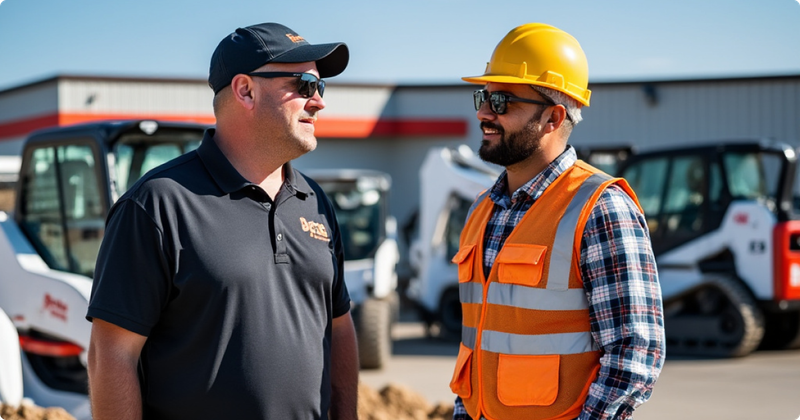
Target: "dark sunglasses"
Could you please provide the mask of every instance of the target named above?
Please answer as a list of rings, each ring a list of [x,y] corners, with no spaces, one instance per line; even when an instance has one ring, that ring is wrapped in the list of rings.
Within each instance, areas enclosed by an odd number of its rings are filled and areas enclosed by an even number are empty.
[[[253,72],[248,74],[249,76],[253,76],[265,78],[296,77],[298,81],[297,84],[297,90],[299,94],[305,98],[313,97],[318,90],[321,98],[323,96],[326,82],[312,74],[308,73],[278,72]]]
[[[517,97],[498,92],[494,92],[490,93],[484,89],[474,91],[473,95],[474,99],[474,104],[476,111],[480,110],[481,106],[488,100],[492,111],[496,114],[501,115],[506,113],[507,111],[508,102],[519,102],[550,106],[555,105],[555,103],[522,98]]]

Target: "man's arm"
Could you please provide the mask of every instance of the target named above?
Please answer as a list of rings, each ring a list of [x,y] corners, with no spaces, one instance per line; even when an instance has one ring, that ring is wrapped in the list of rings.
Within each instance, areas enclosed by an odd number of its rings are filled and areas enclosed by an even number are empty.
[[[140,385],[137,373],[138,360],[143,346],[147,338],[143,336],[94,317],[92,327],[88,357],[89,389],[93,420],[142,420],[142,405]]]
[[[332,383],[331,416],[332,420],[357,420],[358,373],[359,369],[355,328],[349,311],[343,315],[333,319],[331,345],[331,378]]]
[[[662,302],[655,260],[645,219],[628,196],[618,186],[612,186],[603,192],[586,224],[581,250],[581,270],[590,306],[590,319],[593,339],[601,348],[601,368],[591,388],[579,420],[597,419],[608,420],[629,418],[636,407],[648,400],[660,372],[664,359],[664,327]]]

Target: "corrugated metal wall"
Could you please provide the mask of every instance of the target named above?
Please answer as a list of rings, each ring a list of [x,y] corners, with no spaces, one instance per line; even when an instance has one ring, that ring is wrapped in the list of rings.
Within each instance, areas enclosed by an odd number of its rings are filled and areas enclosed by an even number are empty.
[[[645,147],[652,147],[735,139],[769,138],[800,145],[800,77],[752,79],[594,85],[591,106],[584,110],[584,120],[572,133],[573,144],[586,145],[617,144],[625,143]]]
[[[584,110],[584,121],[575,128],[570,143],[580,146],[629,144],[646,147],[717,141],[722,139],[773,138],[800,146],[800,75],[791,77],[771,77],[744,79],[592,84],[592,105]],[[338,84],[334,80],[326,92],[327,107],[322,113],[323,118],[407,119],[414,120],[455,118],[469,121],[465,136],[373,136],[361,139],[320,138],[318,150],[297,160],[297,167],[341,168],[345,167],[375,169],[389,172],[395,180],[392,211],[401,223],[411,214],[418,202],[419,181],[418,170],[429,147],[466,143],[477,151],[481,136],[470,95],[478,86],[468,84],[454,85],[406,86]],[[66,77],[0,92],[0,124],[47,114],[106,114],[211,115],[212,92],[203,80],[188,80]],[[19,138],[6,138],[0,140],[0,153],[17,153]]]
[[[9,90],[0,95],[0,126],[16,123],[21,120],[41,117],[57,113],[57,82],[53,80],[46,83],[36,84],[18,89]],[[0,139],[0,155],[18,155],[26,135],[20,132],[15,132],[9,137]]]
[[[583,110],[584,119],[573,132],[569,143],[580,146],[600,146],[629,144],[644,148],[734,139],[771,138],[800,146],[800,77],[712,81],[600,84],[594,85],[591,106]],[[317,150],[296,160],[299,168],[326,168],[349,167],[381,170],[390,173],[394,181],[392,211],[402,225],[418,205],[419,185],[418,171],[428,149],[435,146],[454,146],[465,142],[474,150],[478,149],[481,136],[471,97],[475,85],[458,86],[438,86],[398,87],[383,108],[381,115],[388,117],[437,117],[450,116],[467,118],[469,124],[466,136],[455,138],[416,138],[320,139]],[[330,107],[340,106],[340,96],[331,95]],[[647,91],[655,94],[654,101],[648,98]]]
[[[203,114],[213,114],[212,105],[213,93],[207,85],[201,82],[181,83],[164,81],[68,80],[59,84],[59,97],[58,106],[60,111],[66,113],[95,113],[106,114],[129,113],[186,114],[192,115]]]

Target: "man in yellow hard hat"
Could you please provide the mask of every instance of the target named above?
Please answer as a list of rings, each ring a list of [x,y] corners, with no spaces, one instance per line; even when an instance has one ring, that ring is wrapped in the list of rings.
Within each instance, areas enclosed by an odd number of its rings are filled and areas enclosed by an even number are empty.
[[[567,144],[570,133],[581,120],[581,106],[590,106],[587,59],[576,39],[562,30],[538,22],[516,27],[498,44],[483,75],[462,79],[484,87],[473,94],[483,136],[479,153],[483,160],[506,167],[494,186],[480,195],[473,204],[460,239],[459,251],[452,261],[459,266],[459,286],[463,312],[462,340],[450,388],[457,394],[454,419],[630,419],[635,408],[648,399],[665,360],[662,299],[647,224],[634,193],[623,179],[612,177],[577,159],[575,149]]]

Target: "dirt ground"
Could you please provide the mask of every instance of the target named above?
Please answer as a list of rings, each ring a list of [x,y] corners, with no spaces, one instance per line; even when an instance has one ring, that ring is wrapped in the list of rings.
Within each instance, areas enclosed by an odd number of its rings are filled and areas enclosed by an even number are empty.
[[[360,382],[359,387],[358,412],[360,420],[448,420],[452,418],[453,404],[443,404],[431,405],[425,397],[406,387],[394,384],[389,384],[379,391]]]
[[[453,406],[444,404],[431,405],[426,398],[406,387],[400,385],[390,384],[378,391],[360,382],[359,389],[358,411],[360,420],[448,420],[452,418]],[[62,408],[44,408],[26,404],[16,408],[0,403],[0,417],[4,420],[76,420]]]
[[[69,414],[62,408],[45,408],[39,407],[29,404],[23,404],[18,407],[13,407],[0,403],[0,418],[7,420],[75,420],[75,418]]]

